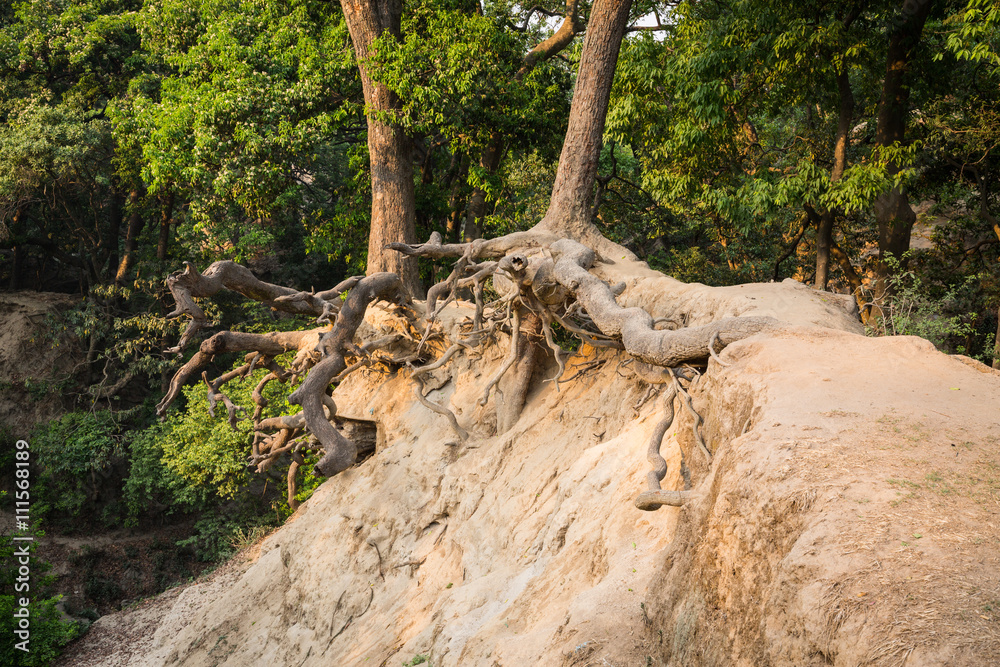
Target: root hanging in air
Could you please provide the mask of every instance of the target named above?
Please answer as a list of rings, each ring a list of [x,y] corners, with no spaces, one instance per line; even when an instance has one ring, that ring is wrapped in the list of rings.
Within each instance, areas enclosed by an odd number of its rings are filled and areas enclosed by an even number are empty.
[[[595,348],[616,348],[650,389],[644,402],[663,386],[666,415],[654,432],[647,455],[654,469],[650,472],[649,487],[635,502],[642,510],[683,503],[691,492],[660,489],[667,465],[658,450],[674,416],[673,402],[678,399],[693,417],[693,435],[699,450],[710,463],[713,456],[700,434],[701,421],[685,385],[693,381],[676,368],[713,359],[721,366],[720,350],[737,341],[782,327],[774,318],[740,317],[722,319],[703,326],[687,326],[684,313],[657,319],[641,308],[619,306],[617,300],[627,288],[626,282],[610,285],[591,271],[600,258],[594,250],[577,241],[536,230],[471,243],[445,244],[437,233],[423,245],[392,244],[388,246],[408,256],[456,260],[448,276],[430,288],[422,313],[411,307],[398,275],[387,273],[351,277],[329,290],[308,292],[262,282],[246,268],[228,261],[214,263],[201,274],[191,263],[166,281],[177,303],[171,317],[186,315],[191,319],[177,346],[167,351],[176,354],[192,344],[208,319],[196,300],[229,289],[282,312],[312,315],[320,327],[302,331],[256,334],[222,331],[202,341],[193,357],[177,370],[156,412],[162,417],[186,383],[200,376],[207,386],[210,411],[222,403],[233,428],[247,411],[230,400],[222,388],[231,378],[247,376],[258,368],[269,370],[252,391],[254,432],[248,464],[263,471],[285,455],[291,460],[288,476],[289,503],[293,505],[297,474],[310,451],[323,454],[314,471],[332,476],[355,464],[359,447],[338,430],[338,409],[330,388],[362,368],[386,372],[410,366],[416,401],[445,418],[463,442],[471,437],[452,411],[424,396],[424,376],[456,357],[496,343],[500,333],[509,334],[509,349],[501,366],[485,381],[478,404],[484,407],[493,395],[500,432],[513,427],[523,409],[536,365],[540,367],[544,355],[551,354],[556,366],[555,389],[603,365],[608,358],[578,364],[570,377],[564,379],[571,354],[557,342],[554,326]],[[406,323],[407,331],[362,344],[354,340],[369,305],[377,301],[393,302]],[[288,401],[302,407],[296,415],[265,418],[265,388],[274,380],[293,386]],[[444,330],[438,321],[447,306],[472,294],[474,314]],[[244,364],[212,381],[202,370],[219,355],[245,352]],[[429,360],[442,339],[448,347],[436,361]],[[487,304],[488,282],[500,297]],[[406,350],[393,356],[384,351],[398,344]],[[277,357],[294,351],[294,360],[277,363]]]

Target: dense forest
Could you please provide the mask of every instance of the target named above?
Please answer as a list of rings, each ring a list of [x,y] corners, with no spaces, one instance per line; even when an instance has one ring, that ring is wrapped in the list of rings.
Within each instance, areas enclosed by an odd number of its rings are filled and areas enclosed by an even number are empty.
[[[194,354],[165,280],[186,264],[201,270],[217,260],[234,260],[265,282],[315,294],[356,275],[393,270],[415,297],[442,279],[442,269],[385,249],[390,242],[466,243],[531,229],[549,209],[586,36],[598,12],[585,0],[536,4],[448,2],[376,3],[305,0],[48,0],[3,4],[0,11],[0,281],[3,290],[73,294],[76,303],[46,323],[46,335],[79,362],[57,377],[46,367],[1,389],[31,401],[56,396],[66,414],[36,426],[30,435],[35,477],[33,515],[50,534],[185,524],[189,533],[170,560],[191,564],[157,571],[157,590],[222,558],[288,516],[323,479],[306,465],[286,495],[300,461],[272,459],[248,469],[245,456],[253,425],[217,418],[199,383],[171,389],[173,373]],[[668,276],[715,285],[795,279],[821,290],[853,295],[871,335],[917,334],[943,349],[1000,367],[1000,192],[1000,6],[990,0],[866,2],[721,0],[631,4],[586,212],[602,234]],[[200,302],[208,329],[253,333],[303,330],[315,321],[221,293]],[[76,617],[95,616],[136,595],[90,569],[85,607],[66,610]],[[51,591],[36,601],[50,622],[52,652],[82,627],[59,621]],[[227,383],[227,401],[250,406],[260,378],[246,373]],[[295,415],[284,393],[269,385],[264,418]],[[240,367],[243,356],[230,353],[211,359],[212,377]],[[14,445],[3,442],[4,483],[12,477]],[[4,427],[5,438],[28,436]]]

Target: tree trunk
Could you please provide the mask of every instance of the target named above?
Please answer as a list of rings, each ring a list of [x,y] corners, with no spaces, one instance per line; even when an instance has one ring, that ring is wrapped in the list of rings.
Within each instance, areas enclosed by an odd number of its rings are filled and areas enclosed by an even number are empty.
[[[122,218],[122,199],[120,194],[116,189],[111,193],[109,216],[109,232],[107,242],[107,275],[108,279],[112,278],[116,275],[119,262],[119,240]]]
[[[170,236],[170,227],[172,219],[174,200],[174,195],[171,191],[163,201],[157,248],[157,259],[160,261],[166,261]]]
[[[603,246],[608,243],[592,223],[591,216],[592,191],[595,182],[610,94],[621,43],[627,27],[631,0],[597,0],[593,6],[586,34],[573,97],[568,128],[562,150],[549,208],[545,216],[535,228]]]
[[[127,280],[135,261],[135,256],[138,246],[138,240],[144,225],[144,220],[141,214],[139,205],[140,191],[136,189],[130,192],[129,201],[131,212],[127,229],[123,255],[115,276],[115,284],[122,285]]]
[[[485,190],[478,187],[474,187],[470,196],[467,211],[467,216],[463,228],[463,241],[471,241],[483,237],[483,219],[486,213],[487,204]],[[483,152],[480,159],[480,167],[484,169],[487,174],[494,174],[499,166],[503,151],[502,142],[498,134],[491,138],[490,143]]]
[[[875,141],[877,145],[887,147],[904,140],[908,112],[909,88],[907,77],[911,55],[921,39],[921,34],[932,4],[931,0],[906,0],[899,14],[897,26],[890,36],[887,57],[887,66],[879,106]],[[874,208],[879,231],[879,263],[877,273],[876,297],[884,296],[888,267],[884,259],[891,254],[899,260],[909,248],[910,236],[916,216],[909,204],[907,196],[900,188],[894,188],[876,198]],[[889,164],[889,173],[894,176],[902,167],[897,164]]]
[[[372,207],[367,269],[368,275],[380,272],[392,272],[399,275],[406,290],[412,295],[421,295],[416,260],[385,249],[388,244],[394,242],[412,243],[416,242],[415,219],[415,201],[412,158],[412,145],[402,128],[380,121],[375,114],[397,111],[401,106],[398,97],[386,86],[372,81],[366,65],[373,42],[385,32],[399,39],[402,8],[402,0],[340,0],[357,57],[367,110],[368,144],[371,165]]]
[[[467,156],[457,154],[453,157],[458,159],[458,168],[450,181],[449,214],[446,225],[447,239],[451,242],[456,242],[460,240],[462,216],[465,209],[465,203],[463,197],[463,187],[467,180],[469,162]]]
[[[17,244],[12,248],[13,254],[11,269],[11,275],[9,283],[9,287],[11,291],[15,291],[21,288],[21,275],[24,269],[23,265],[24,259],[23,244]],[[18,208],[15,212],[12,218],[11,227],[15,234],[20,219],[22,215],[22,209]]]
[[[847,166],[847,152],[855,103],[846,66],[837,75],[840,103],[837,131],[834,150],[834,162],[830,181],[835,184],[842,176]],[[821,215],[817,229],[817,250],[815,287],[823,291],[827,291],[831,261],[831,248],[833,244],[834,223],[838,212],[832,208]]]

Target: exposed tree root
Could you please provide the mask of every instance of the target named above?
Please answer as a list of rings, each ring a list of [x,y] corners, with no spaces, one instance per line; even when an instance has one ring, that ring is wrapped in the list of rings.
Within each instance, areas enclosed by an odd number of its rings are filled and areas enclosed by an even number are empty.
[[[298,388],[289,397],[289,403],[301,405],[309,430],[319,441],[325,451],[323,458],[316,464],[315,469],[320,474],[331,476],[338,473],[354,464],[357,453],[357,445],[342,436],[330,422],[324,412],[324,397],[331,382],[347,368],[345,357],[369,304],[377,299],[396,303],[401,305],[409,300],[398,276],[390,273],[376,273],[363,279],[352,289],[338,314],[333,329],[323,337],[320,343],[324,357],[314,366]],[[334,404],[332,414],[337,414]]]
[[[701,436],[699,429],[702,421],[701,415],[694,409],[692,399],[686,389],[681,385],[680,381],[675,374],[674,382],[677,392],[681,395],[683,403],[693,418],[692,430],[694,438],[699,449],[710,463],[712,459],[712,455]]]
[[[444,407],[430,401],[423,395],[423,375],[446,364],[454,354],[463,347],[458,344],[454,344],[436,361],[425,366],[414,368],[411,378],[416,384],[415,395],[421,404],[431,410],[448,418],[450,424],[452,428],[464,443],[468,438],[470,434],[460,426],[454,413]]]
[[[635,505],[638,509],[648,511],[656,510],[663,505],[679,507],[686,503],[692,497],[692,492],[688,491],[672,490],[643,491],[635,500]]]
[[[333,326],[263,335],[221,331],[202,342],[197,353],[177,371],[157,412],[162,416],[184,384],[219,353],[248,352],[243,365],[211,382],[203,372],[211,410],[221,401],[234,428],[241,411],[221,390],[226,381],[264,367],[269,370],[253,391],[255,432],[249,464],[263,471],[284,454],[293,458],[288,480],[290,505],[294,499],[295,473],[304,462],[302,451],[320,451],[324,454],[314,468],[318,474],[334,475],[355,463],[358,446],[336,428],[337,407],[328,389],[362,367],[411,367],[416,399],[425,407],[445,417],[462,442],[470,437],[452,411],[424,397],[424,374],[447,364],[458,351],[487,345],[497,331],[509,332],[510,348],[500,368],[486,381],[479,404],[484,406],[496,389],[498,431],[504,432],[518,420],[539,355],[550,349],[557,366],[555,385],[572,380],[605,361],[585,363],[570,377],[563,380],[569,355],[556,340],[554,325],[591,346],[623,349],[637,376],[650,384],[649,397],[664,384],[667,416],[658,425],[649,446],[649,489],[635,501],[640,510],[682,503],[690,493],[659,489],[667,468],[658,448],[673,419],[673,400],[678,397],[694,418],[693,430],[696,444],[710,462],[712,455],[699,433],[701,421],[682,382],[692,381],[676,368],[686,363],[703,363],[711,357],[724,367],[717,350],[754,334],[779,328],[777,320],[764,317],[727,318],[701,327],[682,327],[676,319],[655,319],[642,309],[620,307],[616,301],[626,284],[609,285],[590,272],[599,255],[581,243],[538,230],[460,244],[443,244],[439,235],[420,245],[391,244],[392,248],[409,256],[457,260],[449,276],[429,289],[422,323],[411,308],[406,311],[411,333],[391,335],[358,347],[353,339],[369,305],[378,299],[404,305],[408,299],[396,274],[385,273],[351,278],[324,292],[305,292],[263,283],[244,268],[231,262],[216,262],[200,275],[192,265],[167,279],[178,305],[172,315],[188,314],[192,319],[174,352],[189,344],[207,319],[195,300],[227,288],[286,312],[309,314]],[[288,399],[303,409],[297,415],[263,418],[265,386],[273,380],[298,384]],[[474,315],[446,331],[434,328],[445,307],[471,290],[475,303]],[[373,356],[374,351],[396,344],[402,337],[413,341],[416,348],[399,357]],[[428,362],[427,342],[444,337],[450,346],[437,360]],[[484,302],[485,286],[490,279],[501,297],[493,303]],[[274,360],[288,351],[297,352],[287,369]]]
[[[524,315],[521,327],[514,327],[511,335],[513,348],[519,350],[514,366],[514,372],[503,378],[499,378],[498,395],[496,400],[497,430],[501,434],[512,428],[517,421],[525,403],[531,379],[537,365],[540,352],[541,326],[542,319],[531,311]]]
[[[285,312],[314,315],[321,323],[329,321],[340,308],[340,295],[361,281],[361,277],[349,278],[330,290],[318,293],[308,293],[263,282],[256,278],[249,269],[231,261],[214,262],[201,274],[190,262],[185,262],[185,270],[173,274],[167,278],[167,285],[175,299],[176,307],[167,317],[171,318],[186,313],[191,319],[177,346],[166,351],[177,353],[184,349],[197,332],[206,325],[207,319],[194,298],[211,296],[223,289],[228,289]]]

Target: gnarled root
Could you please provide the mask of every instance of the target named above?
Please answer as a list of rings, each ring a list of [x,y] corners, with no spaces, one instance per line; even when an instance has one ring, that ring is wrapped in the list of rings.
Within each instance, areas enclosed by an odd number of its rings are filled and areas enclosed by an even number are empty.
[[[423,375],[446,364],[455,353],[463,347],[458,344],[454,344],[436,361],[427,365],[413,368],[411,378],[415,383],[415,395],[419,402],[425,407],[448,418],[451,427],[464,443],[468,438],[470,434],[459,425],[456,417],[452,411],[427,399],[423,393]]]
[[[166,316],[172,318],[184,314],[190,315],[191,319],[177,346],[166,351],[177,354],[184,349],[198,331],[205,326],[207,319],[194,298],[211,296],[223,289],[230,289],[283,312],[315,315],[322,322],[328,321],[340,308],[340,295],[361,281],[361,276],[347,279],[331,290],[314,294],[263,282],[256,278],[249,269],[227,260],[213,263],[202,274],[189,262],[185,262],[185,270],[170,275],[166,282],[176,302],[176,308]]]
[[[542,320],[536,313],[527,312],[521,320],[522,324],[518,327],[514,327],[511,333],[512,357],[516,357],[514,361],[514,372],[498,378],[498,395],[495,400],[497,411],[497,430],[500,434],[512,428],[519,418],[527,397],[531,378],[538,363],[538,359],[541,348],[539,342],[541,338]],[[512,354],[516,348],[519,354]]]
[[[353,465],[357,455],[357,445],[342,436],[330,422],[324,412],[324,405],[333,402],[326,392],[333,379],[347,368],[345,357],[369,304],[377,299],[404,304],[408,299],[399,276],[391,273],[377,273],[363,279],[350,292],[336,319],[333,329],[325,335],[320,344],[326,356],[314,366],[304,381],[289,397],[289,403],[301,405],[308,429],[319,442],[325,453],[315,467],[316,474],[332,476]]]
[[[695,417],[694,435],[700,449],[710,461],[712,456],[699,434],[700,419],[674,367],[714,358],[721,364],[717,348],[781,325],[776,320],[764,317],[727,318],[704,326],[658,329],[661,322],[640,308],[622,308],[616,301],[626,284],[610,285],[589,271],[599,256],[587,246],[540,229],[490,240],[479,240],[466,244],[443,244],[437,235],[424,245],[393,244],[389,247],[411,256],[458,259],[449,277],[429,290],[425,324],[404,335],[417,343],[416,352],[399,359],[379,359],[381,364],[414,366],[432,335],[445,336],[452,344],[438,361],[412,368],[417,401],[446,418],[463,442],[469,435],[452,412],[423,396],[423,375],[447,362],[458,350],[480,347],[499,330],[510,331],[510,354],[484,387],[481,406],[496,388],[498,430],[508,430],[520,416],[543,338],[558,364],[557,387],[565,369],[564,354],[554,335],[553,323],[592,346],[624,349],[642,378],[654,385],[668,384],[670,419],[676,394]],[[386,273],[348,279],[330,291],[306,292],[264,283],[234,262],[216,262],[201,275],[191,264],[167,280],[178,305],[171,316],[186,314],[192,319],[173,353],[188,345],[207,319],[195,300],[228,288],[281,311],[314,315],[320,323],[335,320],[331,328],[261,335],[221,331],[203,342],[195,356],[178,370],[157,410],[161,417],[187,381],[218,354],[249,351],[244,365],[212,382],[204,375],[211,407],[221,401],[234,425],[240,410],[220,390],[227,380],[262,366],[270,370],[253,391],[255,433],[252,461],[260,470],[287,452],[295,462],[289,474],[290,499],[294,495],[295,471],[303,464],[302,449],[324,452],[315,469],[320,475],[334,475],[355,463],[358,447],[334,426],[338,408],[327,390],[356,369],[373,365],[372,350],[395,341],[390,337],[359,347],[352,341],[369,305],[377,299],[403,304],[408,298],[397,275]],[[670,420],[658,426],[648,455],[654,466],[649,489],[636,502],[643,510],[683,502],[688,492],[664,491],[658,485],[667,471],[658,450]],[[272,380],[295,382],[303,378],[288,400],[303,407],[298,415],[263,419],[263,388]],[[440,334],[431,329],[446,305],[471,289],[475,299],[475,316]],[[484,285],[491,277],[502,298],[490,304],[483,303]],[[286,370],[274,362],[277,355],[293,350],[299,353]]]
[[[638,509],[646,511],[653,511],[664,505],[679,506],[691,497],[690,491],[668,490],[661,490],[661,483],[667,472],[667,463],[660,453],[662,440],[674,419],[674,411],[673,402],[678,393],[678,384],[670,383],[663,398],[664,408],[664,416],[655,428],[650,440],[647,452],[647,460],[652,464],[653,468],[647,475],[648,490],[640,494],[635,501],[635,505]]]
[[[692,496],[692,492],[688,491],[672,490],[643,491],[635,500],[635,505],[638,509],[646,511],[653,511],[664,505],[678,507],[686,503]]]

